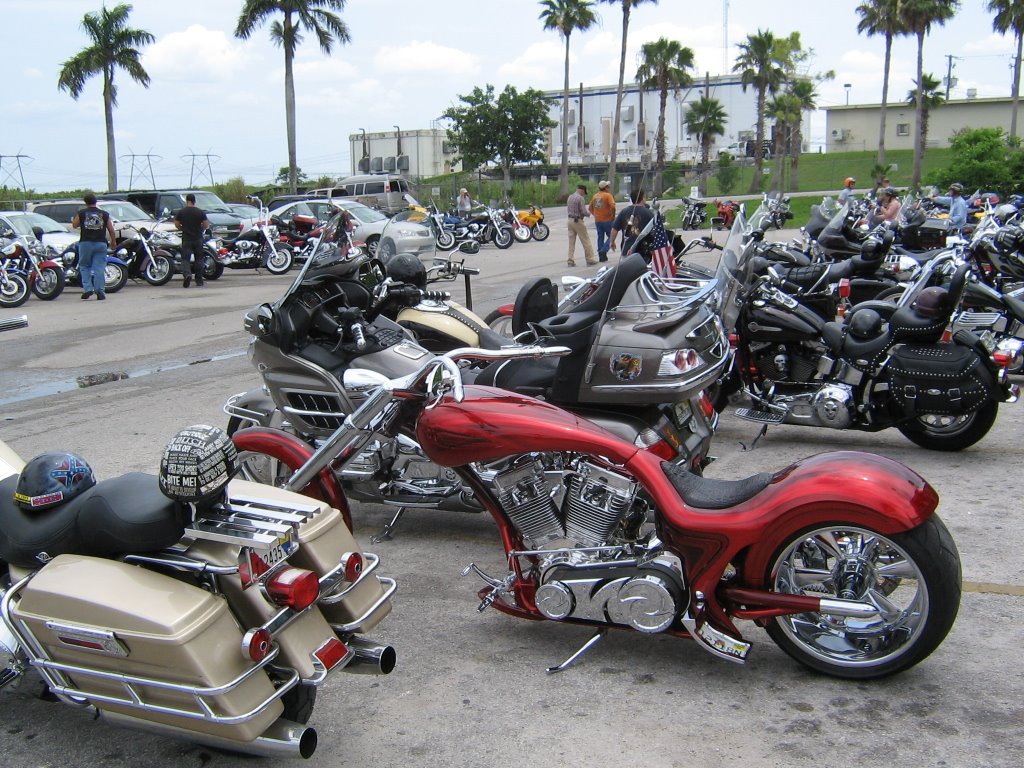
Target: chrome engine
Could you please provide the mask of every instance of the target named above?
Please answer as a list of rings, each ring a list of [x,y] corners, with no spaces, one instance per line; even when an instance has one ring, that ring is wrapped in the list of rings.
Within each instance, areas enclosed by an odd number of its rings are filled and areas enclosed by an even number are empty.
[[[669,628],[688,604],[682,564],[678,557],[665,551],[646,521],[648,506],[638,495],[639,485],[627,475],[586,456],[563,454],[555,455],[527,455],[478,467],[478,477],[487,485],[531,550],[511,553],[516,557],[528,557],[538,577],[536,604],[541,613],[552,620],[574,619],[626,625],[643,632],[660,632]]]
[[[233,244],[236,251],[240,253],[249,253],[258,250],[261,245],[259,242],[239,238]]]

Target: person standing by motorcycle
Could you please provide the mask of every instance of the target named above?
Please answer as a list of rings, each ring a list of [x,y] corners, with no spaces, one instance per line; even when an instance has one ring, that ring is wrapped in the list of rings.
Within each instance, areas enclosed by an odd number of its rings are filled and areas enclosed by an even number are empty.
[[[614,197],[608,190],[610,182],[602,179],[599,183],[599,190],[592,198],[588,207],[594,218],[597,236],[597,250],[599,262],[607,262],[607,254],[609,249],[610,235],[616,212],[616,205]]]
[[[97,207],[97,199],[94,193],[90,192],[84,195],[83,199],[85,206],[76,213],[72,220],[72,227],[81,230],[79,242],[77,246],[80,276],[83,292],[80,299],[87,300],[95,294],[98,301],[105,300],[105,278],[107,243],[112,249],[116,244],[116,238],[110,214]]]
[[[838,196],[838,204],[842,206],[849,202],[852,202],[852,199],[855,195],[853,188],[857,180],[853,177],[847,177],[844,181],[844,186]]]
[[[204,211],[196,205],[196,199],[194,194],[190,193],[186,195],[186,206],[176,213],[174,219],[175,226],[181,233],[181,267],[184,274],[183,287],[189,288],[194,272],[197,286],[204,286],[204,270],[205,254],[203,244],[203,231],[210,226]],[[190,261],[193,262],[190,271]]]
[[[586,187],[582,184],[578,184],[576,190],[567,200],[568,230],[568,254],[567,263],[570,268],[575,266],[574,258],[577,238],[582,244],[587,265],[593,265],[597,263],[593,247],[584,219],[591,215],[584,200],[587,193]]]
[[[630,193],[631,205],[626,207],[617,215],[612,227],[609,244],[610,250],[615,251],[617,247],[617,241],[619,233],[623,233],[623,252],[627,253],[638,235],[654,215],[653,211],[646,205],[644,189],[637,189]]]
[[[962,196],[963,188],[961,184],[955,182],[948,188],[949,198],[949,216],[948,221],[950,227],[959,230],[964,227],[967,221],[967,200]]]
[[[461,188],[457,199],[456,208],[459,217],[465,220],[469,217],[474,204],[469,192],[466,188]]]

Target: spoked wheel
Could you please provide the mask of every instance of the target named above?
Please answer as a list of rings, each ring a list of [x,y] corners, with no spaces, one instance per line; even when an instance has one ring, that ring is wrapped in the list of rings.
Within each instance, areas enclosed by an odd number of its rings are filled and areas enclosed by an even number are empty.
[[[44,267],[39,270],[40,273],[32,285],[32,291],[39,299],[48,301],[55,299],[60,296],[64,289],[66,284],[66,279],[63,271],[54,267]]]
[[[22,305],[28,300],[30,293],[27,282],[21,275],[8,273],[5,281],[0,282],[0,307],[9,308],[14,308]]]
[[[937,648],[953,625],[960,603],[961,573],[958,552],[948,531],[936,515],[911,531],[886,536],[864,527],[837,523],[799,533],[781,546],[765,581],[776,592],[870,603],[878,610],[873,615],[858,618],[821,612],[773,617],[766,628],[771,638],[791,657],[815,670],[841,678],[865,679],[890,675],[915,665]]]
[[[266,266],[267,271],[274,275],[282,275],[288,272],[292,267],[294,259],[293,251],[286,245],[282,243],[275,243],[273,252],[268,258]]]
[[[162,286],[171,280],[174,271],[171,259],[168,254],[157,252],[149,261],[143,273],[144,279],[150,284],[156,286]]]
[[[505,336],[512,337],[512,316],[501,313],[499,310],[493,310],[485,317],[485,321],[490,328],[494,331]]]
[[[511,229],[506,227],[498,227],[495,231],[493,238],[494,245],[500,249],[506,249],[510,247],[514,241]]]
[[[107,262],[104,273],[105,283],[105,293],[113,294],[121,290],[128,282],[128,269],[119,264],[112,262]]]
[[[538,222],[532,227],[531,234],[534,240],[541,241],[546,240],[550,233],[550,228],[543,222]]]
[[[447,230],[440,230],[436,236],[436,244],[438,249],[444,251],[448,251],[454,248],[456,244],[456,239],[453,233]]]
[[[981,440],[995,423],[998,411],[998,402],[993,401],[974,412],[961,416],[932,414],[922,415],[911,421],[898,425],[899,431],[910,440],[921,447],[933,450],[950,452],[964,449]]]
[[[372,257],[377,256],[377,253],[380,239],[379,235],[373,235],[375,236],[368,237],[365,243],[368,254]]]

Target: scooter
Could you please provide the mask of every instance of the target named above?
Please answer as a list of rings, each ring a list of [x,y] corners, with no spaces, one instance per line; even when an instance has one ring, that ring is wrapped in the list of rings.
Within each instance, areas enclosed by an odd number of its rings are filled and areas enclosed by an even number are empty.
[[[518,361],[570,354],[566,347],[527,346],[497,350],[461,349],[436,357],[424,351],[401,377],[352,367],[342,374],[345,390],[360,392],[361,402],[314,451],[286,431],[257,427],[236,433],[238,448],[272,455],[295,470],[282,478],[285,489],[320,493],[324,481],[339,495],[346,490],[334,480],[362,462],[368,448],[381,439],[416,439],[426,458],[458,475],[495,520],[508,571],[490,576],[471,562],[462,574],[476,573],[483,581],[478,610],[493,608],[515,617],[583,625],[595,630],[584,646],[548,672],[563,671],[612,628],[688,637],[713,656],[733,662],[745,662],[752,646],[737,626],[739,619],[757,622],[787,654],[811,669],[841,678],[868,679],[898,673],[925,659],[947,635],[958,611],[961,583],[959,556],[950,534],[934,512],[939,496],[924,479],[897,461],[859,452],[822,453],[779,470],[733,481],[703,478],[550,403],[485,386],[463,386],[460,364],[466,361]],[[340,343],[391,343],[357,315],[327,306],[316,321],[325,329],[331,321]],[[261,313],[260,333],[274,334],[276,309]]]

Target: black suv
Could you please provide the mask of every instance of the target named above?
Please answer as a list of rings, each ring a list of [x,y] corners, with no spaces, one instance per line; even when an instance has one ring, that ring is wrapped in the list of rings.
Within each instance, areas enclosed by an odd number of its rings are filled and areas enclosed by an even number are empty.
[[[214,236],[226,240],[233,240],[239,235],[243,225],[243,219],[232,212],[220,198],[212,192],[200,190],[139,190],[100,194],[98,198],[126,200],[133,203],[155,217],[174,214],[186,205],[185,196],[191,192],[196,198],[196,205],[206,213]]]

